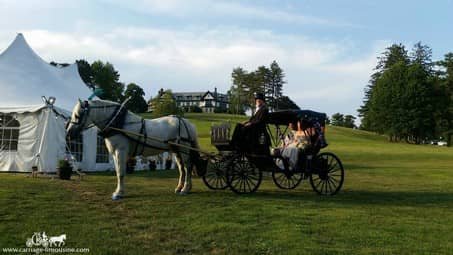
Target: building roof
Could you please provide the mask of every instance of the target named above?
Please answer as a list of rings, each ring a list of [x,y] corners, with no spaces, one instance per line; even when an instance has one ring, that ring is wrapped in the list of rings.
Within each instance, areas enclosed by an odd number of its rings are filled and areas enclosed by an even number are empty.
[[[174,92],[172,93],[175,98],[179,96],[185,97],[190,96],[195,97],[193,96],[198,96],[201,98],[199,99],[204,98],[209,92],[212,96],[216,92],[212,92],[208,90],[209,91],[199,92]],[[229,95],[221,93],[217,92],[217,97],[223,98],[227,99]]]

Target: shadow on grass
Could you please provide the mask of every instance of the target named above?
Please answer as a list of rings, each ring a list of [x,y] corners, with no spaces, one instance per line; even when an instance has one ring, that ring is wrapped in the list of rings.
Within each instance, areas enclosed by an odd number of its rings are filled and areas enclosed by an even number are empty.
[[[310,190],[305,189],[287,190],[280,190],[275,187],[269,187],[267,186],[253,194],[239,195],[234,194],[228,189],[221,191],[215,191],[206,189],[194,191],[192,194],[187,195],[187,200],[192,197],[216,199],[236,199],[246,200],[250,199],[254,200],[259,199],[268,200],[295,201],[301,201],[317,203],[321,206],[326,205],[331,206],[332,203],[342,205],[360,205],[405,206],[418,206],[422,207],[429,206],[453,206],[453,192],[449,191],[442,192],[417,190],[413,191],[395,190],[362,190],[346,189],[333,196],[321,196]],[[127,177],[158,179],[174,179],[176,184],[178,174],[176,170],[165,170],[163,171],[142,171],[127,175]],[[153,195],[142,193],[144,194],[136,194],[126,195],[126,198],[141,199],[145,199]],[[115,172],[92,173],[91,175],[97,176],[114,176]],[[173,186],[167,188],[171,193]]]
[[[146,170],[142,171],[134,171],[136,172],[130,174],[126,174],[126,178],[128,177],[141,178],[139,177],[148,178],[174,178],[178,177],[178,173],[177,170],[171,169],[173,170],[164,170],[150,171]],[[116,172],[114,171],[107,171],[103,172],[88,172],[86,173],[90,176],[116,176]]]
[[[291,193],[291,191],[271,192],[264,191],[249,195],[251,197],[260,197],[264,199],[272,199],[302,201],[309,201],[324,204],[324,203],[329,204],[334,203],[354,205],[368,205],[415,206],[419,205],[420,206],[453,206],[453,192],[441,192],[401,191],[375,191],[353,190],[348,190],[346,191],[341,191],[337,195],[331,196],[322,196],[318,195],[313,192],[303,192]]]

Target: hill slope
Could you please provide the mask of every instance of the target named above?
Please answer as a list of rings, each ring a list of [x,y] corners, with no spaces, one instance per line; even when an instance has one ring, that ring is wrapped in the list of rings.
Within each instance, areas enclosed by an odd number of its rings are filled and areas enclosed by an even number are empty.
[[[88,175],[81,181],[63,181],[40,178],[27,178],[23,175],[0,174],[0,247],[25,247],[25,241],[35,232],[44,231],[49,235],[67,234],[66,247],[90,247],[90,254],[364,254],[450,254],[453,249],[453,168],[453,148],[387,143],[385,138],[367,132],[328,126],[327,137],[330,145],[324,150],[334,152],[342,159],[346,170],[345,184],[341,192],[333,197],[321,197],[312,192],[308,183],[303,181],[301,186],[291,191],[278,190],[269,178],[265,179],[257,193],[243,196],[238,196],[229,191],[212,191],[207,189],[199,179],[194,179],[192,194],[185,196],[173,195],[177,175],[175,171],[143,172],[126,176],[126,198],[119,202],[111,202],[110,195],[114,190],[116,178],[112,173]],[[185,116],[197,125],[204,149],[209,149],[209,129],[212,122],[220,122],[230,118],[235,122],[244,118],[227,115],[189,114]]]

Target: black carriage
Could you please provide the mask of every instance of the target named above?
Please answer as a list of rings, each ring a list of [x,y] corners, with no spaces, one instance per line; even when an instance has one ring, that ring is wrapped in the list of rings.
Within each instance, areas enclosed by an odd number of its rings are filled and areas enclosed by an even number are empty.
[[[269,113],[265,129],[255,131],[252,139],[243,141],[240,147],[231,141],[232,130],[230,124],[226,123],[212,126],[211,131],[211,142],[220,152],[209,160],[206,173],[203,177],[204,183],[211,189],[224,189],[228,187],[237,194],[254,193],[259,187],[263,178],[263,172],[270,173],[275,184],[282,189],[294,189],[305,179],[309,180],[314,191],[321,195],[334,195],[341,189],[344,179],[344,168],[339,158],[331,152],[321,152],[327,145],[325,138],[325,130],[326,114],[307,110],[289,110]],[[283,138],[290,132],[288,123],[303,123],[303,131],[308,138],[308,143],[298,154],[296,163],[290,168],[289,159],[283,156],[281,146]]]

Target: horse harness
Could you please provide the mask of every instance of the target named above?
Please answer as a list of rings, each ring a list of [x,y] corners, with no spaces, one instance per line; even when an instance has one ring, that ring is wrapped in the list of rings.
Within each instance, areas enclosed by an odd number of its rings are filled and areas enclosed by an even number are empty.
[[[116,135],[122,135],[131,141],[135,143],[135,144],[132,156],[138,155],[142,155],[146,147],[159,150],[165,150],[165,148],[160,147],[148,144],[147,142],[148,138],[146,126],[146,120],[143,118],[141,118],[140,122],[134,122],[126,123],[126,118],[128,111],[124,106],[124,104],[119,105],[99,106],[91,106],[85,101],[83,107],[82,105],[83,113],[80,117],[82,124],[76,123],[83,126],[89,113],[90,109],[95,108],[110,108],[114,107],[115,109],[108,119],[102,121],[106,123],[104,128],[99,132],[99,135],[106,138]],[[192,147],[195,146],[186,123],[180,116],[172,115],[178,119],[178,136],[177,138],[164,141],[160,141],[163,143],[174,142],[179,144],[182,141],[189,142]],[[133,137],[124,132],[121,132],[121,128],[122,130],[126,124],[133,124],[135,123],[141,123],[140,132],[137,134],[138,138]],[[188,137],[181,137],[181,123],[182,123],[186,131]]]

